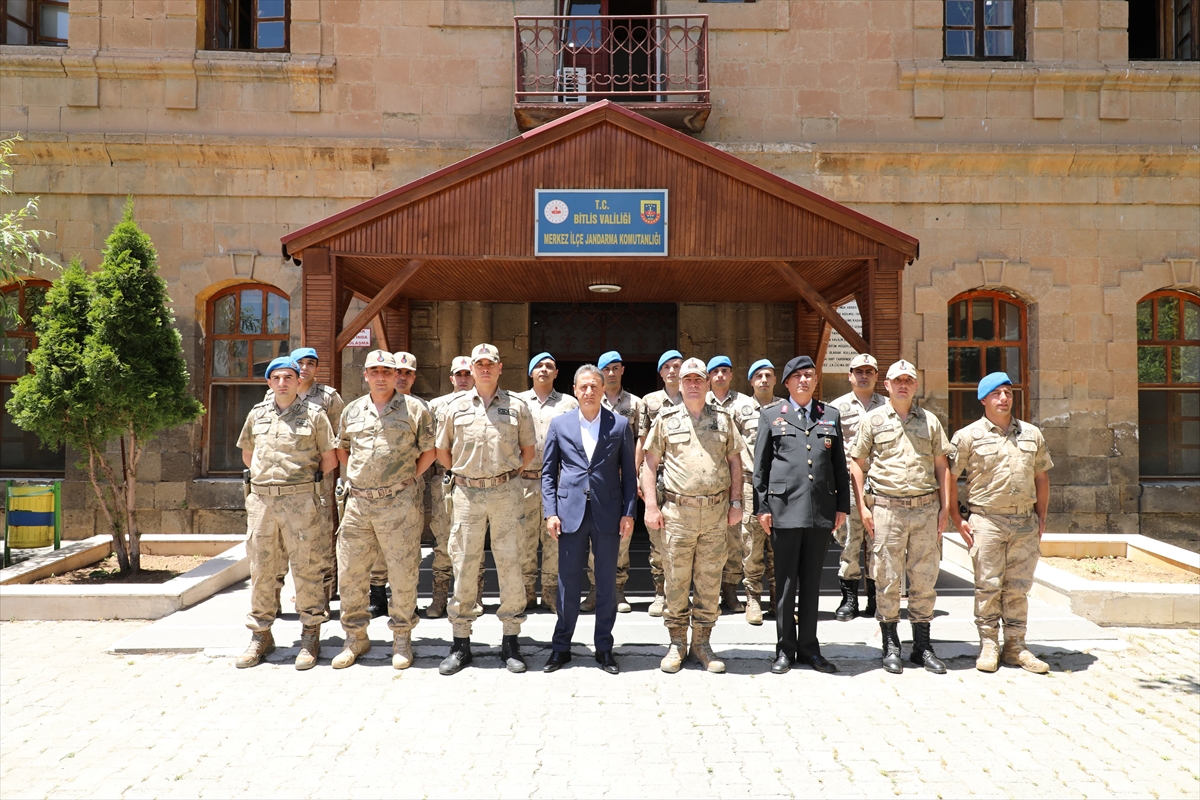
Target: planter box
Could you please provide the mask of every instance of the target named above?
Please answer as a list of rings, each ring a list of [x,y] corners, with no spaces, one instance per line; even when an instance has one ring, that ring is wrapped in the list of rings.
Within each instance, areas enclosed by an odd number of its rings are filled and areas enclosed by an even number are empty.
[[[194,536],[182,535],[144,535],[141,540],[143,553],[154,555],[211,555],[210,560],[164,584],[58,585],[30,585],[36,580],[101,561],[112,552],[111,537],[104,535],[73,543],[45,556],[39,556],[0,571],[0,619],[10,620],[125,619],[157,619],[192,605],[249,576],[249,563],[243,535]]]
[[[1042,562],[1037,565],[1031,596],[1072,612],[1100,625],[1150,627],[1195,627],[1200,625],[1200,585],[1094,581],[1071,574]],[[1200,574],[1200,555],[1141,535],[1103,534],[1044,534],[1041,546],[1042,556],[1077,558],[1116,556],[1152,564],[1186,574]],[[949,562],[973,572],[973,565],[965,543],[958,533],[946,533],[943,557]]]

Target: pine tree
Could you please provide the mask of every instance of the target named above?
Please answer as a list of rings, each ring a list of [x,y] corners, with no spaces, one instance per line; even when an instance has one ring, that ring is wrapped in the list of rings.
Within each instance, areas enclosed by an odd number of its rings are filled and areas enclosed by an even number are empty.
[[[113,535],[114,547],[123,574],[140,570],[140,536],[136,516],[136,472],[147,443],[160,431],[194,420],[205,410],[188,390],[189,378],[164,281],[157,274],[157,254],[149,237],[136,225],[131,199],[126,205],[123,218],[107,239],[102,263],[96,274],[88,276],[77,260],[52,287],[35,321],[40,343],[30,356],[34,372],[19,379],[8,408],[18,426],[36,433],[46,447],[70,446],[87,456],[83,463]],[[109,457],[106,447],[117,438],[119,463]]]

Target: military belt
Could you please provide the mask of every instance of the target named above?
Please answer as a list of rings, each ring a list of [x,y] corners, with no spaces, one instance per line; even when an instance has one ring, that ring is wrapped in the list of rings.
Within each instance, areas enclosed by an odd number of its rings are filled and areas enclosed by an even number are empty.
[[[938,497],[937,492],[931,492],[923,495],[908,497],[893,497],[877,493],[873,495],[875,506],[892,507],[906,507],[910,508],[923,507],[937,501]]]
[[[531,469],[529,470],[522,470],[520,473],[520,477],[531,480],[540,480],[541,474],[541,469]]]
[[[1025,515],[1030,513],[1034,508],[1033,504],[1028,504],[1004,507],[987,507],[969,506],[970,510],[972,514],[992,515]]]
[[[252,493],[265,496],[282,496],[314,491],[314,483],[308,482],[309,483],[284,485],[267,485],[251,484],[250,489]]]
[[[390,486],[376,489],[358,489],[351,487],[350,494],[353,497],[372,499],[379,499],[388,497],[397,494],[417,482],[415,478],[410,479],[394,484]]]
[[[683,495],[669,491],[664,491],[664,496],[666,500],[686,507],[697,507],[702,508],[716,506],[721,504],[727,499],[727,492],[724,491],[717,494],[705,496],[693,496]]]
[[[456,485],[465,486],[471,488],[492,488],[506,483],[516,476],[521,472],[518,468],[502,474],[488,478],[468,478],[457,475],[455,475],[453,479]]]

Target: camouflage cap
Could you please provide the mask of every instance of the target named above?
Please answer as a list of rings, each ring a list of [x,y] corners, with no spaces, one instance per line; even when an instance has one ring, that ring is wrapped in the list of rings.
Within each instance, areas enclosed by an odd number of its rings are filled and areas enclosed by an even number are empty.
[[[398,369],[406,369],[415,371],[417,368],[417,361],[414,355],[405,351],[401,351],[393,354]]]
[[[364,370],[373,367],[384,367],[393,369],[397,368],[395,359],[391,353],[383,350],[374,350],[368,353],[364,366]]]
[[[497,348],[491,344],[484,343],[478,345],[473,349],[471,357],[472,364],[483,360],[488,360],[496,363],[500,363],[500,356]]]
[[[849,365],[849,370],[853,371],[855,369],[863,367],[869,367],[878,370],[878,363],[874,356],[867,353],[859,353],[854,356]]]
[[[698,375],[707,379],[708,373],[706,363],[698,358],[688,358],[681,366],[679,375],[681,379],[689,375]]]
[[[917,378],[917,374],[915,366],[906,360],[901,359],[890,366],[887,375],[887,380],[893,380],[901,375],[907,375],[915,379]]]
[[[450,374],[452,375],[460,371],[469,371],[472,363],[470,358],[466,356],[458,356],[453,359],[450,370]]]

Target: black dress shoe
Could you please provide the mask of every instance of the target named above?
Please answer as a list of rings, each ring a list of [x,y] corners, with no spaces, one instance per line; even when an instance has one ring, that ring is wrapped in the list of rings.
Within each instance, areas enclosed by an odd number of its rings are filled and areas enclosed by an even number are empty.
[[[605,672],[614,675],[619,674],[619,666],[611,651],[601,651],[596,653],[595,660]]]
[[[551,673],[556,671],[571,661],[571,653],[568,651],[558,652],[560,651],[552,651],[543,668],[543,673]]]
[[[791,660],[788,655],[782,653],[777,656],[771,667],[771,672],[774,674],[781,675],[790,671],[791,667]]]
[[[819,654],[810,657],[798,659],[811,666],[815,670],[819,672],[830,674],[838,672],[838,667]]]

